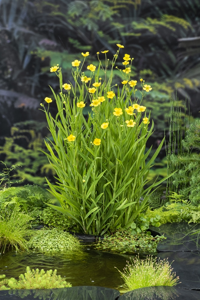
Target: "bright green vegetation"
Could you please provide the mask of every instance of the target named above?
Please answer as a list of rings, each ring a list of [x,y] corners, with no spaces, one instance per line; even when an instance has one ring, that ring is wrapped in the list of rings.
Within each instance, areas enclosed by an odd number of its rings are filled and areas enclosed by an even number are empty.
[[[132,263],[128,262],[125,268],[124,267],[124,272],[119,271],[123,279],[124,279],[123,292],[151,286],[173,286],[177,285],[179,281],[179,277],[176,277],[175,273],[172,273],[172,269],[169,263],[165,260],[155,260],[157,259],[150,256],[143,260],[142,260],[137,257],[131,260]]]
[[[82,247],[78,239],[69,233],[64,231],[60,229],[54,228],[55,229],[47,230],[49,229],[44,229],[38,230],[34,232],[34,235],[30,240],[28,244],[30,248],[31,249],[37,252],[41,252],[46,254],[65,253],[71,251],[77,251],[77,252],[82,250]]]
[[[59,275],[57,275],[57,270],[49,270],[45,272],[44,270],[34,269],[31,270],[28,266],[26,269],[26,273],[19,276],[19,281],[14,278],[7,279],[6,280],[5,275],[1,275],[0,288],[0,290],[6,290],[10,289],[14,290],[19,289],[45,289],[64,288],[73,286],[71,284],[66,282],[66,280]]]
[[[148,253],[156,253],[158,243],[163,240],[166,239],[164,236],[157,236],[155,237],[151,236],[150,232],[144,233],[146,232],[144,232],[137,234],[131,234],[130,231],[122,231],[122,230],[110,235],[106,235],[104,239],[103,240],[98,242],[95,246],[96,249],[104,251],[110,251],[118,253],[139,253],[137,252],[143,253],[141,252]]]
[[[29,215],[19,212],[19,211],[16,206],[13,211],[14,212],[7,212],[6,216],[2,214],[0,218],[0,250],[3,254],[6,250],[13,249],[17,250],[15,251],[24,250],[28,250],[27,241],[27,237],[30,237],[33,233],[33,232],[30,228],[30,222],[32,219]]]

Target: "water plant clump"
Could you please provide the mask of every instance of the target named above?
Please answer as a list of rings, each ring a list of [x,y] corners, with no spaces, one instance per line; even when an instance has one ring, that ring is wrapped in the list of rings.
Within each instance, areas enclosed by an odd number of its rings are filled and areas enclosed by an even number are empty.
[[[142,232],[138,234],[131,234],[128,230],[122,231],[124,230],[120,230],[111,235],[106,235],[102,241],[101,240],[95,245],[95,249],[105,251],[109,251],[119,253],[136,253],[140,252],[149,253],[156,253],[157,251],[157,246],[159,242],[165,239],[167,239],[163,236],[154,236],[156,237],[151,236],[150,232]]]
[[[50,229],[52,230],[46,229],[36,230],[34,234],[28,243],[29,248],[33,250],[34,251],[43,253],[47,254],[64,253],[74,251],[79,252],[82,250],[82,246],[77,238],[72,235],[69,233],[57,228]]]
[[[125,46],[117,44],[118,49],[111,62],[107,57],[108,49],[97,54],[99,66],[89,63],[85,66],[85,62],[90,52],[82,53],[83,60],[76,59],[72,63],[72,72],[74,83],[63,81],[62,71],[59,65],[51,67],[50,72],[58,75],[60,86],[60,92],[57,96],[52,88],[53,99],[49,96],[44,99],[48,106],[55,101],[58,112],[55,119],[42,102],[41,105],[42,109],[45,113],[52,139],[44,141],[48,151],[47,156],[56,174],[57,184],[52,184],[47,180],[51,193],[59,202],[61,206],[48,205],[74,220],[80,231],[89,234],[102,235],[110,230],[114,231],[118,228],[128,229],[138,217],[148,206],[148,198],[156,186],[163,182],[166,178],[152,184],[147,187],[149,171],[162,147],[164,140],[163,139],[152,157],[146,162],[151,150],[146,151],[146,144],[153,131],[153,120],[149,129],[150,117],[146,107],[142,105],[143,96],[153,89],[141,78],[139,84],[141,99],[136,98],[137,81],[130,78],[133,74],[131,70],[133,58],[127,53],[123,53],[122,68],[120,72],[124,79],[119,85],[113,84],[115,62]],[[84,109],[90,110],[86,121],[83,113]],[[100,61],[101,54],[105,58],[105,62]]]
[[[172,269],[168,261],[164,259],[164,260],[157,259],[150,256],[143,260],[139,259],[139,256],[130,260],[127,264],[123,271],[118,270],[123,278],[125,283],[122,287],[123,291],[128,291],[146,287],[159,286],[176,286],[179,282],[179,277],[174,273],[172,273]]]
[[[16,278],[5,279],[5,275],[3,275],[3,286],[0,282],[0,290],[6,290],[10,289],[14,290],[19,289],[47,289],[62,288],[71,287],[72,285],[59,275],[57,275],[57,270],[49,270],[45,272],[43,269],[39,270],[40,269],[33,269],[31,270],[27,265],[26,272],[27,273],[19,275],[19,280],[15,279]]]

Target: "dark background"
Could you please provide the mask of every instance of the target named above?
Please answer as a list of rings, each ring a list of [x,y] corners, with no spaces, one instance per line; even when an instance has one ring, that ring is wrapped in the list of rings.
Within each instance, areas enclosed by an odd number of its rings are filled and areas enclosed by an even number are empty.
[[[108,1],[100,0],[47,0],[0,0],[0,158],[9,168],[16,164],[21,166],[12,171],[13,180],[25,179],[21,184],[27,183],[44,185],[46,175],[52,182],[54,173],[46,157],[40,150],[45,150],[44,140],[49,134],[44,114],[40,110],[40,103],[44,103],[44,97],[51,97],[49,85],[58,93],[59,89],[57,76],[49,72],[50,67],[57,64],[61,66],[65,80],[72,81],[71,68],[71,62],[76,59],[82,59],[81,52],[89,51],[90,55],[87,59],[89,63],[96,63],[96,52],[109,49],[108,58],[112,58],[116,51],[116,43],[122,44],[125,48],[121,50],[119,60],[127,53],[134,57],[132,79],[138,80],[142,77],[153,89],[145,98],[143,103],[151,113],[151,117],[155,124],[155,130],[147,146],[155,149],[164,135],[169,139],[169,122],[171,107],[175,107],[179,113],[183,137],[187,126],[195,118],[199,118],[200,104],[199,98],[200,76],[200,40],[189,40],[195,37],[200,37],[200,0],[112,0]],[[164,146],[157,160],[160,169],[165,167],[165,160],[166,150]],[[50,107],[50,111],[54,116],[56,112],[55,102]],[[122,80],[116,74],[115,79],[116,83]],[[1,172],[6,167],[1,163]],[[187,39],[182,42],[178,39]]]

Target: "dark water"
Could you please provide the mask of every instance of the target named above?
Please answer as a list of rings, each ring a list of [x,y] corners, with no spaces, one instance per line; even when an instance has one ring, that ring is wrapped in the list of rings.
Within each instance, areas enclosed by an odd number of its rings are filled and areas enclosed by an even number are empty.
[[[122,271],[125,266],[127,261],[131,255],[124,255],[112,254],[94,250],[87,244],[83,253],[79,254],[70,254],[51,256],[35,253],[26,253],[28,252],[16,253],[14,250],[0,256],[0,275],[5,274],[7,278],[13,277],[18,279],[19,275],[26,272],[26,267],[44,269],[45,271],[51,269],[57,269],[57,274],[63,277],[74,286],[99,286],[116,289],[123,284],[120,274],[115,267]]]

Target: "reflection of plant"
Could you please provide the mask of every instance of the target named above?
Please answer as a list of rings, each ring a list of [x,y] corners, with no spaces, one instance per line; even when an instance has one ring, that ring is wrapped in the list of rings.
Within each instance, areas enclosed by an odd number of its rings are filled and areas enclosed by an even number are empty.
[[[146,287],[159,286],[176,286],[179,282],[179,277],[174,277],[177,275],[174,273],[172,273],[172,269],[169,263],[165,260],[158,260],[158,261],[154,258],[150,256],[144,260],[140,260],[139,256],[131,260],[132,264],[131,265],[129,261],[124,269],[124,272],[119,271],[121,275],[125,282],[123,288],[127,291],[133,290]]]
[[[68,233],[56,228],[55,228],[51,230],[44,229],[38,230],[34,233],[34,235],[30,240],[28,244],[30,249],[31,248],[35,251],[44,253],[48,254],[59,253],[65,253],[71,251],[80,251],[82,248],[77,238]]]
[[[166,238],[163,236],[158,236],[158,235],[154,237],[150,235],[150,232],[145,233],[145,232],[137,234],[133,234],[129,231],[122,231],[122,230],[110,235],[106,235],[103,240],[98,242],[95,246],[95,250],[96,249],[104,251],[109,251],[117,253],[136,253],[140,252],[147,253],[155,253],[157,250],[157,246],[159,242]]]
[[[71,287],[72,285],[59,275],[57,275],[57,270],[49,270],[45,272],[43,269],[39,270],[40,269],[32,269],[31,271],[30,267],[26,267],[26,273],[22,274],[19,276],[19,280],[14,279],[16,278],[12,278],[5,280],[4,278],[4,283],[6,280],[6,284],[8,288],[13,290],[20,289],[49,289],[62,288]],[[1,286],[1,290],[5,289]]]
[[[28,250],[26,238],[34,233],[32,231],[28,229],[30,227],[29,223],[32,219],[31,217],[25,214],[19,212],[19,210],[16,206],[11,213],[8,213],[8,215],[3,217],[1,215],[0,224],[0,246],[1,250],[3,253],[10,248],[14,248],[16,251],[23,250]]]

